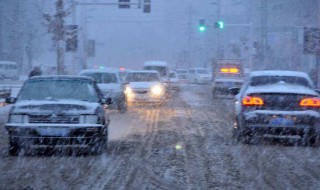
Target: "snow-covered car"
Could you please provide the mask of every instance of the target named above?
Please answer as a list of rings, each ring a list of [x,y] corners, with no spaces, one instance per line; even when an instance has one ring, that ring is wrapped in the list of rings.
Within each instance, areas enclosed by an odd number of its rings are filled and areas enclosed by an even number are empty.
[[[105,111],[104,106],[106,102],[94,80],[88,77],[72,76],[40,76],[27,80],[24,84],[17,98],[7,98],[6,102],[14,104],[9,113],[8,120],[5,127],[9,135],[9,155],[18,155],[21,149],[54,148],[70,148],[83,149],[91,153],[101,154],[107,146],[109,118]]]
[[[174,71],[170,71],[169,76],[169,81],[170,85],[169,83],[169,88],[172,90],[178,90],[180,89],[178,76],[176,72]]]
[[[212,76],[210,72],[210,70],[202,68],[192,68],[188,70],[188,76],[189,82],[194,83],[210,83],[212,80]]]
[[[320,100],[318,92],[315,88],[313,83],[308,75],[302,72],[286,71],[256,71],[251,73],[248,80],[240,89],[236,87],[228,90],[233,94],[237,94],[235,97],[235,118],[234,133],[236,138],[248,144],[252,138],[257,137],[269,138],[296,139],[306,145],[316,143],[318,143],[320,128],[319,122],[320,116],[319,110],[320,106]]]
[[[96,82],[103,94],[105,99],[111,99],[111,103],[108,107],[112,109],[117,109],[122,113],[126,112],[127,110],[127,104],[126,97],[124,91],[124,86],[120,77],[119,72],[117,69],[107,68],[103,69],[90,69],[81,71],[80,75],[85,76],[92,77]]]
[[[151,71],[153,70],[149,71],[132,71],[127,73],[125,81],[127,83],[126,87],[125,92],[127,96],[127,100],[130,102],[153,102],[160,103],[164,102],[166,93],[166,88],[162,82],[159,73],[156,71]]]
[[[223,63],[218,64],[214,70],[214,78],[211,86],[213,97],[217,97],[221,96],[223,97],[227,97],[228,93],[228,89],[234,87],[238,87],[240,88],[243,83],[244,78],[244,74],[242,70],[242,66],[236,62],[232,63],[226,62],[227,63],[221,62]]]

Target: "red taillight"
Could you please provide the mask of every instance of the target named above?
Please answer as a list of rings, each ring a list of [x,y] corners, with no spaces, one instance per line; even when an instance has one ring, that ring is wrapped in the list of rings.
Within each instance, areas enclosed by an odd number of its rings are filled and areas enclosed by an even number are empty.
[[[301,100],[299,105],[305,107],[320,107],[320,98],[319,98],[313,97],[315,98],[305,98]]]
[[[245,106],[259,106],[264,105],[264,102],[262,98],[253,96],[247,96],[243,98],[242,103]]]

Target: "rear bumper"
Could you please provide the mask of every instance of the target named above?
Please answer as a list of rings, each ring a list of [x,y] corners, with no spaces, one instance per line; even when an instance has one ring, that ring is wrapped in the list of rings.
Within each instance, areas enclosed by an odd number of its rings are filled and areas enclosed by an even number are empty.
[[[254,111],[252,112],[248,112],[243,115],[243,125],[245,132],[254,134],[255,135],[266,135],[264,134],[273,135],[297,135],[301,136],[309,132],[314,132],[320,134],[320,116],[318,112],[312,111],[279,111],[275,112],[269,111],[263,113],[263,111],[259,112]]]

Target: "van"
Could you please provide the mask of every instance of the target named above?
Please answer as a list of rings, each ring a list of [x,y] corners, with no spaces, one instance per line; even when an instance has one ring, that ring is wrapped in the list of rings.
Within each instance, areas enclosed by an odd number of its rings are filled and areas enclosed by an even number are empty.
[[[169,67],[167,63],[162,61],[148,61],[144,63],[144,65],[143,69],[146,70],[153,70],[158,71],[159,74],[163,82],[168,82],[169,80]]]

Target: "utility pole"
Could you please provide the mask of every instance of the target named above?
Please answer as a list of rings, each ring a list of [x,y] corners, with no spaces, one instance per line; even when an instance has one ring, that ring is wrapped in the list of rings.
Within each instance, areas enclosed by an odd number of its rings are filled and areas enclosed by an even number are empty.
[[[261,64],[262,62],[265,68],[266,66],[267,46],[268,46],[267,41],[268,25],[267,21],[268,13],[268,0],[261,0],[261,53],[260,58]]]
[[[43,14],[44,19],[48,21],[48,32],[53,34],[52,40],[54,41],[54,44],[56,48],[57,58],[57,73],[58,75],[65,74],[64,68],[65,40],[65,30],[64,19],[67,15],[67,13],[64,9],[64,5],[63,0],[57,0],[55,4],[56,6],[56,13],[52,16],[48,14]]]

